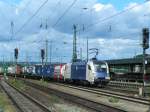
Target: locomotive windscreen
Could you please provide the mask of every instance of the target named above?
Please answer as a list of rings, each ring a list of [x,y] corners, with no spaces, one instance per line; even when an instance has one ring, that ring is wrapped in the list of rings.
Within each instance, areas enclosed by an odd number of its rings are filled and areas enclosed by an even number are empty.
[[[106,72],[107,68],[106,70],[106,64],[96,64],[94,65],[96,70],[96,71],[105,72]]]
[[[105,72],[107,71],[107,66],[105,62],[95,61],[97,62],[94,62],[95,69],[96,71]]]

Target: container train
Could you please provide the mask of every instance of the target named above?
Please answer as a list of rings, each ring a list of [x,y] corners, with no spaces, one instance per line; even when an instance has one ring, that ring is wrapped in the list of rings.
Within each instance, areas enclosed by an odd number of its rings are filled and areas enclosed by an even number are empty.
[[[7,72],[9,75],[13,75],[15,74],[18,76],[23,76],[35,78],[41,78],[63,82],[86,84],[94,85],[99,85],[97,86],[103,85],[107,85],[108,81],[109,83],[110,78],[108,65],[105,61],[91,60],[87,61],[89,62],[84,61],[80,61],[76,62],[63,64],[51,65],[38,65],[26,66],[22,67],[17,65],[18,66],[9,66]]]

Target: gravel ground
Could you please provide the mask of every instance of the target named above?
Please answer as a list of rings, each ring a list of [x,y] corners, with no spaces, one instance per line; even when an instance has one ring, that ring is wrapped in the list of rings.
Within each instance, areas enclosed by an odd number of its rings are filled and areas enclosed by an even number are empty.
[[[17,82],[14,84],[12,84],[18,88],[22,91],[26,93],[34,98],[39,101],[46,106],[50,108],[51,111],[52,109],[52,112],[93,112],[93,111],[88,109],[84,107],[73,103],[62,99],[63,98],[60,98],[52,94],[47,94],[34,88],[30,87],[26,85],[25,85],[23,81],[19,81]],[[46,86],[48,83],[41,81],[39,82],[44,86]],[[11,79],[10,77],[9,82],[14,83],[14,81],[12,77]],[[22,87],[20,88],[19,85],[22,86],[24,87],[22,89]]]
[[[5,89],[5,91],[7,91],[13,99],[22,110],[24,110],[24,112],[44,112],[41,108],[31,101],[22,95],[23,94],[18,93],[18,91],[17,91],[11,87],[3,81],[2,80],[2,84]]]
[[[48,107],[54,112],[92,112],[92,111],[85,109],[82,107],[80,107],[69,102],[63,100],[58,97],[53,95],[47,94],[34,88],[27,86],[27,89],[23,90],[23,91],[32,96],[39,101]],[[32,94],[35,93],[37,94]]]
[[[15,107],[14,105],[9,98],[5,93],[1,87],[0,85],[0,112],[19,112]],[[1,84],[1,79],[0,82]]]
[[[66,87],[60,86],[50,83],[48,83],[47,86],[51,88],[65,92],[72,94],[74,94],[81,97],[89,99],[93,101],[102,102],[100,103],[106,104],[111,106],[120,108],[125,110],[129,112],[147,112],[149,108],[150,107],[142,104],[139,104],[123,100],[119,99],[119,101],[115,102],[110,102],[110,99],[112,98],[108,97],[99,95],[87,92],[74,89],[73,89]],[[33,81],[35,82],[39,84],[39,81]]]

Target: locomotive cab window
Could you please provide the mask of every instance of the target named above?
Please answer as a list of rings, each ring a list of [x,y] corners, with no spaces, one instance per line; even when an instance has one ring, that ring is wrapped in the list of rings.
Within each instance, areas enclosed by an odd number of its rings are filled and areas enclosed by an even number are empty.
[[[95,64],[95,69],[96,71],[105,72],[106,70],[106,65],[104,64]]]
[[[88,69],[91,70],[91,66],[89,65],[88,64]]]

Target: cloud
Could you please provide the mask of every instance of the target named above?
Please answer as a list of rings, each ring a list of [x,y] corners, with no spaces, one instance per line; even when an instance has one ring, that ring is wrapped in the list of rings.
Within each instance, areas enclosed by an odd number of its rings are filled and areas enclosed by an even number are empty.
[[[98,11],[97,12],[103,9],[104,5],[100,4],[96,4],[92,7],[96,10],[94,11]]]
[[[72,56],[72,50],[73,28],[73,24],[77,25],[77,29],[82,29],[77,34],[78,52],[82,47],[83,51],[83,57],[86,58],[86,39],[88,36],[89,40],[90,48],[95,47],[100,48],[100,59],[107,59],[127,57],[131,57],[135,54],[135,50],[139,54],[141,51],[140,42],[142,37],[141,32],[143,27],[150,27],[149,20],[150,22],[150,15],[144,15],[150,13],[150,3],[148,2],[142,5],[140,5],[130,10],[119,15],[113,17],[113,15],[120,12],[110,3],[108,4],[103,4],[96,0],[78,0],[74,6],[69,11],[59,22],[56,26],[53,26],[59,18],[73,1],[68,0],[57,2],[60,0],[49,0],[47,3],[27,24],[23,25],[32,16],[45,0],[24,0],[15,3],[15,5],[11,6],[10,3],[0,1],[0,21],[2,21],[0,28],[0,42],[2,46],[0,49],[1,55],[6,55],[6,57],[10,59],[10,54],[12,54],[15,47],[19,47],[20,51],[20,60],[24,61],[26,58],[26,54],[30,55],[30,60],[35,61],[40,61],[40,49],[45,47],[45,40],[47,39],[52,42],[53,46],[53,58],[58,57],[59,61],[62,56],[64,61],[70,61]],[[12,30],[10,24],[12,20],[14,23],[14,35],[11,41],[11,32]],[[139,4],[135,3],[129,3],[128,6],[123,8],[124,10]],[[24,27],[21,30],[19,29],[24,25]],[[48,29],[45,28],[47,23]],[[87,8],[87,10],[83,10],[83,8]],[[42,24],[42,27],[39,26]]]

